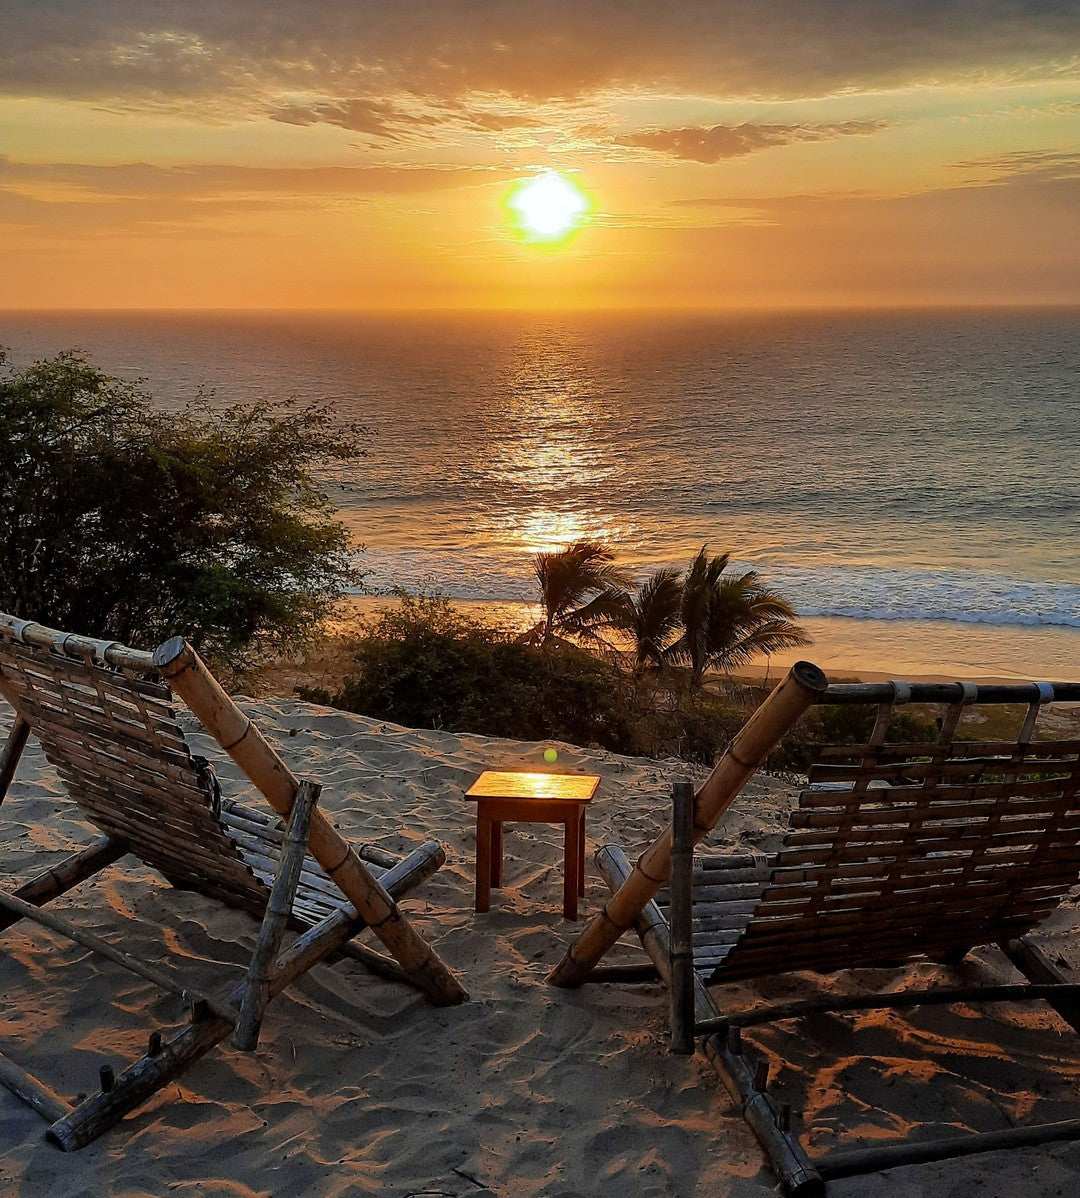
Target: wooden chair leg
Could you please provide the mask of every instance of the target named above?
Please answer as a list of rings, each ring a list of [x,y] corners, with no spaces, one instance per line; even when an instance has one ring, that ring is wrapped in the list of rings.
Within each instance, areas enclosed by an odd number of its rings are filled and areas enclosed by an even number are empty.
[[[490,894],[492,882],[492,821],[486,813],[482,814],[478,806],[476,829],[476,869],[475,910],[481,914],[490,911]]]
[[[293,903],[307,848],[312,813],[321,791],[320,785],[304,781],[300,786],[289,818],[278,870],[243,989],[239,1017],[233,1035],[233,1044],[240,1049],[250,1051],[257,1046],[261,1024],[269,998],[270,980]]]
[[[670,1048],[673,1053],[690,1055],[694,1047],[695,1015],[694,964],[692,946],[692,895],[694,790],[690,782],[682,781],[673,784],[673,802],[670,895]]]
[[[0,754],[0,803],[2,803],[15,774],[19,761],[27,743],[31,729],[29,723],[20,715],[16,715],[3,750]]]

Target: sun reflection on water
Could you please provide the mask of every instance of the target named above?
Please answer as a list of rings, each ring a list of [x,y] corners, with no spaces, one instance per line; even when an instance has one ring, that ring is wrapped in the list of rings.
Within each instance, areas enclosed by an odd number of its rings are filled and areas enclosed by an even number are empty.
[[[593,519],[585,512],[545,509],[536,509],[526,513],[521,513],[513,527],[506,529],[512,538],[513,546],[518,553],[531,555],[542,552],[558,551],[579,540],[592,539],[611,541],[618,537],[620,530]]]
[[[584,347],[573,336],[552,336],[541,329],[522,336],[505,363],[501,392],[500,422],[505,433],[487,464],[488,479],[501,502],[490,511],[478,535],[501,542],[511,553],[527,555],[560,549],[580,539],[618,540],[624,530],[607,517],[597,499],[617,476],[619,411],[598,383]]]

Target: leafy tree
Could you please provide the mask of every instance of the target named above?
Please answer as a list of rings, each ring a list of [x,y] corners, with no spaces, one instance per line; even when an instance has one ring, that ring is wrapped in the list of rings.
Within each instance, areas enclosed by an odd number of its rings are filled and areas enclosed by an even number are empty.
[[[640,675],[650,666],[661,666],[681,627],[682,581],[680,572],[668,566],[656,571],[641,582],[635,591],[623,591],[615,600],[613,613],[606,619],[609,626],[629,641],[633,655],[635,675]]]
[[[357,427],[341,428],[327,408],[300,409],[289,403],[265,410],[236,406],[213,409],[202,399],[185,414],[162,413],[139,386],[105,375],[80,352],[69,351],[16,372],[0,349],[0,607],[24,617],[82,633],[147,645],[179,632],[219,661],[242,668],[262,649],[295,643],[314,627],[349,583],[358,581],[346,533],[314,479],[314,468],[328,459],[351,459],[361,454]]]
[[[610,618],[617,610],[620,596],[630,584],[626,575],[612,564],[613,554],[601,541],[581,540],[560,551],[539,553],[534,557],[533,571],[540,590],[543,617],[530,636],[543,647],[549,645],[555,635],[589,637],[597,625]]]
[[[691,564],[683,582],[681,610],[682,634],[669,651],[669,657],[690,665],[692,689],[699,687],[705,671],[709,666],[726,670],[749,663],[756,655],[811,643],[804,629],[793,622],[796,614],[790,604],[775,591],[764,586],[755,570],[736,576],[724,575],[731,555],[710,556],[704,546]]]

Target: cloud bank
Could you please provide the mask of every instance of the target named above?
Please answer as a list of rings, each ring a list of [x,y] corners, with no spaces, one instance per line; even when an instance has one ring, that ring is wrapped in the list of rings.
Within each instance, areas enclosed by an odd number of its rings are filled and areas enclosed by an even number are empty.
[[[430,0],[390,5],[381,0],[282,0],[271,5],[253,0],[55,0],[6,0],[0,11],[0,92],[8,95],[171,106],[213,112],[218,105],[295,120],[326,122],[381,136],[409,121],[407,101],[453,110],[479,94],[529,101],[571,100],[611,90],[644,89],[719,97],[788,98],[908,84],[1080,74],[1080,5],[1074,0],[805,0],[766,0],[754,5],[698,0],[663,6],[644,0],[552,0],[539,6],[500,0],[479,3]]]

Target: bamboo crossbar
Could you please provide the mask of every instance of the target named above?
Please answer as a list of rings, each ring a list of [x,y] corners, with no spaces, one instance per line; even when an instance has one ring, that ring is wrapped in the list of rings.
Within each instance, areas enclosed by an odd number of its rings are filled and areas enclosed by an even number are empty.
[[[747,1012],[707,1019],[696,1023],[694,1030],[696,1035],[726,1034],[728,1027],[745,1028],[825,1013],[844,1013],[972,1002],[985,1003],[1044,1001],[1075,1001],[1080,999],[1080,984],[1026,984],[991,986],[948,987],[883,992],[875,995],[832,996],[755,1008]]]
[[[783,1125],[780,1111],[765,1087],[760,1085],[757,1071],[739,1050],[734,1049],[726,1038],[713,1035],[705,1040],[706,1056],[759,1141],[779,1179],[788,1198],[824,1198],[826,1185],[815,1163],[811,1161],[793,1131]]]
[[[157,674],[150,653],[132,649],[117,642],[109,642],[62,632],[32,621],[24,621],[0,612],[0,631],[9,635],[14,641],[43,648],[80,659],[95,658],[117,669],[127,669],[146,675]]]
[[[220,1017],[233,1021],[236,1017],[235,1009],[220,1000],[187,986],[172,976],[116,948],[99,937],[80,928],[54,913],[25,902],[8,893],[0,891],[0,906],[19,917],[28,919],[88,949],[190,1003],[203,1003]]]
[[[950,1159],[992,1151],[1000,1151],[1080,1139],[1080,1119],[1008,1128],[990,1132],[943,1136],[920,1142],[908,1140],[883,1144],[868,1148],[835,1151],[813,1162],[817,1171],[825,1181],[854,1176],[861,1176],[897,1167]]]
[[[921,703],[946,705],[965,704],[1024,704],[1055,702],[1080,702],[1080,682],[1060,682],[1044,684],[1048,689],[1044,692],[1038,683],[982,684],[915,682],[902,684],[905,703]],[[898,700],[898,684],[893,682],[875,683],[832,683],[812,701],[819,705],[889,704]]]
[[[32,1109],[48,1121],[53,1122],[71,1113],[73,1109],[72,1105],[37,1078],[25,1071],[9,1058],[0,1053],[0,1083]]]
[[[92,845],[69,856],[55,866],[49,867],[13,892],[13,897],[38,907],[64,893],[117,860],[127,852],[127,846],[104,835]],[[0,913],[0,932],[24,917],[11,911]]]

